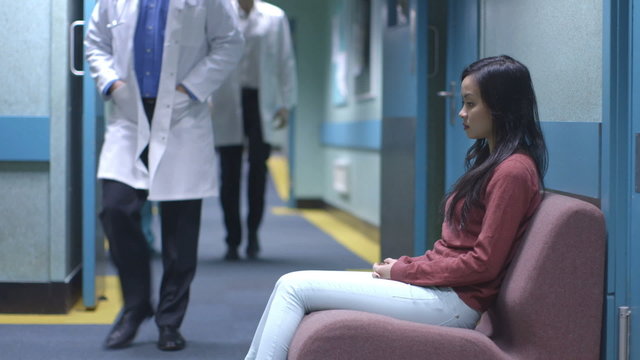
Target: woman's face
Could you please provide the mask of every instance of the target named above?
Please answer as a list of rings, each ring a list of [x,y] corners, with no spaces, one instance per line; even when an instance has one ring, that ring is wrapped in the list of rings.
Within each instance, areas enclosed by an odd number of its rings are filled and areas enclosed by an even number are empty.
[[[491,111],[481,98],[480,89],[473,75],[469,75],[463,79],[461,86],[461,91],[463,102],[463,106],[458,115],[462,118],[465,132],[468,137],[472,139],[486,139],[492,151],[494,143],[493,135]]]

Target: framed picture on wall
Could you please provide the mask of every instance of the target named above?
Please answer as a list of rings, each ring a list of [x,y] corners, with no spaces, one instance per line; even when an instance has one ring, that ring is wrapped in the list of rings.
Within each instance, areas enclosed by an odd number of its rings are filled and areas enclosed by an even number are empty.
[[[359,99],[368,99],[373,97],[372,91],[371,68],[371,63],[372,53],[371,49],[372,17],[372,0],[354,0],[352,3],[351,15],[352,33],[352,44],[351,49],[352,53],[351,72],[354,82],[354,90],[355,96]]]
[[[389,27],[401,26],[405,26],[409,24],[410,11],[409,0],[387,0],[388,15],[388,19],[387,19]]]
[[[348,102],[349,87],[348,86],[348,49],[349,45],[348,41],[347,12],[345,6],[345,2],[341,1],[337,3],[334,13],[331,18],[331,75],[331,94],[332,104],[336,106],[345,106]]]

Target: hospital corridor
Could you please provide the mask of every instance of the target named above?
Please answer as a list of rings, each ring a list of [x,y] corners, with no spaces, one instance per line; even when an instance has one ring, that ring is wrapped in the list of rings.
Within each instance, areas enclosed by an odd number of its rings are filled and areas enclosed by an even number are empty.
[[[640,360],[640,131],[640,0],[3,0],[0,12],[0,81],[0,360],[140,359],[299,360],[479,359]]]

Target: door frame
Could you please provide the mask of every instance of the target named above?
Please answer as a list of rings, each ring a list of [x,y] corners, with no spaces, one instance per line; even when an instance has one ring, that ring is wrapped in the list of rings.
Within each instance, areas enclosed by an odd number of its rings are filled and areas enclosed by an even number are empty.
[[[382,32],[382,119],[380,161],[381,165],[381,178],[380,241],[382,258],[423,254],[426,248],[426,223],[428,187],[425,167],[427,156],[427,64],[426,48],[427,44],[427,2],[420,0],[409,0],[398,6],[398,0],[384,0],[384,26]],[[400,17],[397,10],[401,10]]]
[[[85,59],[84,63],[83,88],[83,111],[82,132],[83,136],[82,151],[82,273],[82,291],[83,305],[90,310],[97,307],[100,294],[104,291],[103,286],[98,277],[98,253],[103,251],[99,244],[97,222],[97,203],[96,199],[97,189],[96,171],[97,167],[97,129],[99,110],[102,106],[95,87],[95,83],[88,72],[89,67]],[[94,8],[97,0],[83,0],[84,12],[84,32],[85,34]]]
[[[637,230],[632,229],[633,161],[633,146],[632,99],[630,75],[632,74],[633,58],[631,42],[633,28],[631,0],[604,0],[603,13],[603,109],[602,138],[602,161],[601,180],[602,210],[605,216],[608,230],[605,316],[603,335],[602,357],[608,359],[618,358],[619,344],[618,307],[631,305],[631,300],[637,300],[638,284],[633,289],[630,274],[633,256],[632,241],[634,235],[640,235]],[[634,252],[638,254],[637,245]]]
[[[450,93],[443,99],[446,99],[445,126],[445,190],[449,190],[465,171],[464,160],[467,151],[474,142],[464,134],[460,120],[457,115],[461,99],[460,90],[460,75],[464,68],[479,57],[480,15],[480,7],[479,0],[468,0],[464,1],[454,0],[448,0],[447,31],[447,38],[446,83],[442,90]],[[456,83],[452,87],[452,82]]]
[[[428,203],[439,200],[429,198],[429,179],[427,175],[428,147],[429,136],[427,123],[428,117],[428,75],[429,71],[428,40],[428,5],[426,1],[415,0],[411,1],[412,21],[413,26],[415,54],[415,64],[417,96],[415,147],[414,167],[415,171],[414,193],[415,197],[414,214],[414,234],[413,255],[417,256],[425,253],[427,249],[428,222],[427,217],[431,215],[428,210]],[[422,106],[421,99],[425,102]]]

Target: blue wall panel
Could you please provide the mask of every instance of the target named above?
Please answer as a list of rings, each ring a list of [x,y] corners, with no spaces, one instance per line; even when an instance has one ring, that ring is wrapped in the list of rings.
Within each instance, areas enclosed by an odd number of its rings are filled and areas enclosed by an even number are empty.
[[[4,116],[0,118],[0,161],[49,161],[50,157],[50,122],[48,117],[8,117]]]
[[[601,123],[591,122],[541,122],[542,128],[547,143],[549,154],[549,166],[545,181],[546,187],[550,189],[595,198],[600,198],[601,130]],[[375,120],[368,121],[338,122],[324,122],[322,128],[322,141],[325,146],[373,150],[379,151],[381,147],[381,121]]]
[[[380,120],[369,120],[365,121],[335,122],[323,122],[322,127],[322,141],[324,145],[334,147],[340,147],[373,150],[380,150],[381,146],[381,138],[382,124]]]
[[[549,156],[549,165],[547,174],[545,178],[545,186],[550,189],[595,198],[600,198],[600,166],[601,162],[600,151],[601,145],[600,134],[601,124],[597,122],[541,122],[542,128],[548,148]]]

